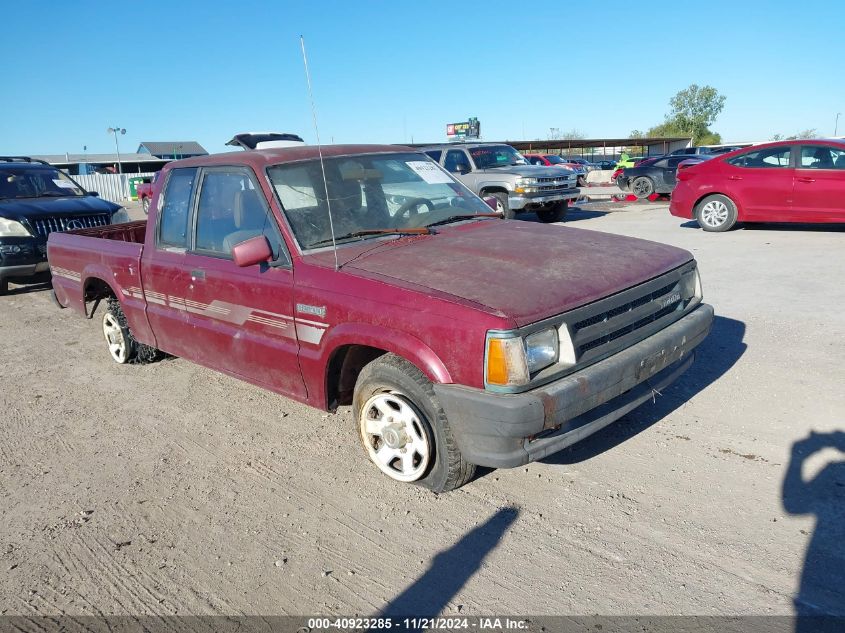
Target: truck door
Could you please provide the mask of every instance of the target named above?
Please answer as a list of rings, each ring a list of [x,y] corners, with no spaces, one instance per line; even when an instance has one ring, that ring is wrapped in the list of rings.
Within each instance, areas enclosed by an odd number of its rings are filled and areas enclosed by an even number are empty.
[[[197,197],[192,247],[186,255],[190,278],[186,300],[186,312],[195,344],[192,359],[199,363],[237,376],[284,394],[305,397],[306,391],[298,361],[298,343],[293,318],[293,274],[290,258],[265,198],[252,171],[245,167],[221,167],[202,169]],[[231,250],[235,244],[260,235],[266,236],[274,255],[274,263],[239,267],[232,261]]]
[[[197,174],[197,168],[180,168],[171,170],[165,183],[153,233],[146,241],[141,263],[141,277],[147,308],[147,317],[156,340],[155,346],[164,351],[181,357],[188,357],[191,346],[190,329],[185,309],[184,300],[189,278],[185,260],[189,234],[189,223]]]

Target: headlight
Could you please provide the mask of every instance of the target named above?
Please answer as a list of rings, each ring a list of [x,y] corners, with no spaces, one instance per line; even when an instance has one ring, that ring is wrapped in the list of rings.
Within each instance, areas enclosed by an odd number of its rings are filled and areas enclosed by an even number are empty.
[[[485,379],[487,385],[508,387],[525,385],[529,382],[531,374],[557,362],[559,353],[558,330],[553,327],[532,334],[524,338],[513,336],[501,338],[495,334],[488,334],[486,356]]]
[[[121,208],[113,214],[111,220],[111,224],[117,224],[130,222],[131,220],[128,214],[124,208]]]
[[[558,338],[558,331],[554,327],[531,334],[524,339],[524,346],[526,358],[526,362],[529,373],[533,373],[550,365],[557,362],[559,353]]]
[[[3,218],[0,218],[0,237],[29,237],[31,235],[22,224],[16,221]]]
[[[688,299],[701,300],[703,296],[700,275],[697,267],[683,274],[681,281],[681,289],[683,298]]]

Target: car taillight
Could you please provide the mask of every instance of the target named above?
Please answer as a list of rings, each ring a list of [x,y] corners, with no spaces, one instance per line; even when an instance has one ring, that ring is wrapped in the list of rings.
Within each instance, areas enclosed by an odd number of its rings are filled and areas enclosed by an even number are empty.
[[[611,180],[615,180],[619,177],[618,176],[622,174],[623,170],[624,169],[618,169],[614,171],[612,175]]]

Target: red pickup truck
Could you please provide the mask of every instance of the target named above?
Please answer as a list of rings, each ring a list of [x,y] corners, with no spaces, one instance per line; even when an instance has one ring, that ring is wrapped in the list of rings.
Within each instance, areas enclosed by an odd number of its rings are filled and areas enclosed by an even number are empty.
[[[158,180],[147,221],[51,234],[47,245],[56,301],[91,317],[103,302],[102,327],[108,351],[117,363],[152,361],[160,349],[327,411],[351,404],[363,447],[376,467],[396,481],[419,483],[440,493],[470,481],[476,466],[513,467],[547,456],[599,430],[658,393],[692,365],[694,350],[710,330],[714,310],[703,302],[697,264],[688,252],[662,244],[567,227],[557,229],[495,217],[483,201],[422,153],[400,146],[362,146],[280,148],[207,156],[168,163]]]
[[[144,178],[144,181],[137,184],[136,187],[136,193],[138,198],[141,202],[144,213],[148,215],[150,204],[152,199],[155,183],[160,173],[157,171],[149,178]]]

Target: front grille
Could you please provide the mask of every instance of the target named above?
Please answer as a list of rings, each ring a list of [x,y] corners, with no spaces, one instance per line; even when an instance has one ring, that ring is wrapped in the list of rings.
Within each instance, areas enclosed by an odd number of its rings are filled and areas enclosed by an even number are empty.
[[[46,237],[53,232],[61,232],[85,228],[91,228],[109,225],[109,214],[95,214],[97,215],[73,216],[58,216],[33,219],[29,220],[29,223],[36,235]]]
[[[691,287],[685,281],[684,274],[694,269],[694,264],[676,270],[644,284],[576,310],[569,325],[577,364],[617,351],[616,347],[628,345],[634,340],[650,335],[653,329],[651,325],[663,321],[658,328],[673,320],[673,314],[681,314],[695,298]]]

